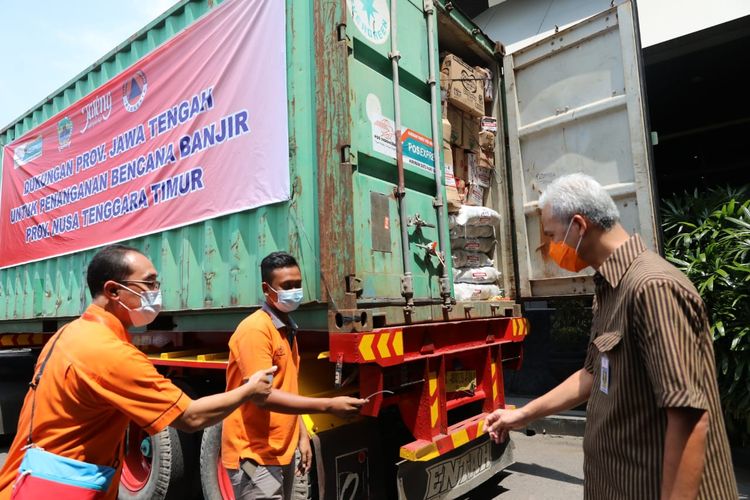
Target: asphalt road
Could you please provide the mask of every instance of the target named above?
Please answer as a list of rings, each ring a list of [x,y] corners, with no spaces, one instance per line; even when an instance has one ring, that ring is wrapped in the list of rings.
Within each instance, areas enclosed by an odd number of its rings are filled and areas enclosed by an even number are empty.
[[[483,500],[487,499],[504,500],[566,500],[583,498],[583,463],[582,438],[578,437],[544,435],[540,434],[530,437],[520,432],[512,432],[511,437],[515,445],[514,454],[515,463],[506,469],[491,481],[473,491],[465,500]]]
[[[484,500],[488,499],[503,500],[571,500],[583,498],[583,463],[582,438],[578,437],[537,434],[529,437],[522,433],[515,432],[511,434],[515,446],[514,455],[515,463],[490,481],[467,496],[465,500]],[[741,500],[750,500],[750,463],[736,463],[736,471]],[[0,467],[5,459],[10,441],[0,437]]]
[[[473,492],[469,498],[475,500],[492,498],[496,500],[536,500],[579,499],[583,498],[583,462],[582,437],[537,434],[531,437],[519,432],[512,432],[511,436],[515,444],[514,457],[515,463],[504,471],[496,478]],[[750,500],[750,463],[745,455],[735,458],[735,471],[741,500]]]

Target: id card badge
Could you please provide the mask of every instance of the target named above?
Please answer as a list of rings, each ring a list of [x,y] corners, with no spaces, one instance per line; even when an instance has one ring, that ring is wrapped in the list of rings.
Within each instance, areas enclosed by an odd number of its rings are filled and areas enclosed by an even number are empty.
[[[608,394],[609,380],[609,362],[607,354],[602,354],[601,357],[600,385],[600,389],[602,393]]]

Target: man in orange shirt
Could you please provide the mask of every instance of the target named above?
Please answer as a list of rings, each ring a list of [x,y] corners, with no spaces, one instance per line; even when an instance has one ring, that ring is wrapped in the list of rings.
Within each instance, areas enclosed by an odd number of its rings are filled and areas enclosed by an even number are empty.
[[[230,354],[227,369],[227,391],[241,385],[241,380],[260,367],[272,364],[279,368],[273,378],[273,388],[267,399],[239,408],[224,421],[222,436],[222,461],[230,476],[236,499],[291,499],[295,472],[295,451],[299,448],[300,458],[297,474],[307,473],[311,465],[312,454],[308,435],[299,415],[313,413],[330,413],[343,417],[357,414],[366,400],[343,396],[332,398],[311,398],[298,395],[299,357],[296,338],[297,326],[288,313],[297,309],[303,298],[301,273],[296,260],[286,252],[274,252],[261,261],[262,287],[267,300],[260,309],[242,321],[229,341]]]
[[[98,465],[116,467],[116,475],[104,498],[116,499],[123,453],[122,444],[129,421],[133,421],[153,435],[170,425],[185,432],[193,432],[217,423],[245,402],[261,403],[270,392],[269,376],[275,371],[270,364],[251,376],[247,382],[228,392],[192,400],[158,372],[145,355],[132,344],[127,329],[132,326],[142,326],[152,322],[161,308],[160,286],[156,270],[150,260],[136,249],[120,245],[102,248],[93,258],[87,270],[87,282],[93,301],[81,317],[66,326],[56,334],[57,341],[37,387],[32,432],[33,444],[54,454]],[[0,474],[0,500],[8,500],[23,457],[29,431],[33,391],[29,389],[20,414],[18,431]],[[39,361],[44,360],[55,338],[40,352]]]

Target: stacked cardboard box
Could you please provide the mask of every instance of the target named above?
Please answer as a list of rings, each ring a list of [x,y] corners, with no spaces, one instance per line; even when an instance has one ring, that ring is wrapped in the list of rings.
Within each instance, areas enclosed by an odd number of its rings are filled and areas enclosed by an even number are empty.
[[[492,92],[490,71],[480,67],[472,67],[453,54],[446,54],[441,65],[441,87],[445,93],[445,105],[443,109],[443,122],[444,152],[446,156],[446,173],[450,168],[453,172],[453,178],[448,186],[449,211],[455,212],[464,204],[483,207],[492,177],[494,141],[494,134],[482,131],[486,99]],[[453,158],[447,159],[448,146]]]
[[[443,59],[441,66],[441,88],[447,92],[447,98],[450,103],[459,109],[474,116],[481,116],[485,114],[484,89],[485,74],[478,72],[458,57],[452,54],[447,54]]]
[[[494,211],[484,207],[489,189],[493,182],[496,123],[493,117],[485,116],[485,103],[491,103],[493,91],[491,72],[483,68],[470,66],[454,55],[449,54],[444,57],[441,67],[441,87],[444,92],[443,129],[448,208],[451,213],[451,240],[454,274],[454,288],[457,300],[482,300],[500,296],[502,292],[497,284],[501,273],[495,268],[492,256],[496,244],[495,228],[499,222],[499,215]]]

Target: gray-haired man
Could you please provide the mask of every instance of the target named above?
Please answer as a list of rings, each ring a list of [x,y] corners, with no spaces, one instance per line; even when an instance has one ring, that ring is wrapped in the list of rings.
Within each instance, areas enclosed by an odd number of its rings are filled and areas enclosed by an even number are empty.
[[[516,410],[497,410],[487,418],[487,427],[494,441],[504,440],[508,430],[519,428],[536,419],[588,402],[584,449],[585,498],[683,498],[730,499],[738,497],[724,424],[720,409],[713,350],[706,308],[697,291],[685,276],[658,255],[646,249],[638,235],[630,236],[620,224],[618,209],[605,189],[591,177],[574,173],[554,180],[539,199],[544,234],[550,239],[549,256],[563,268],[575,273],[589,266],[595,268],[595,296],[591,338],[584,367],[548,393]]]

